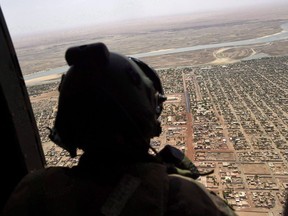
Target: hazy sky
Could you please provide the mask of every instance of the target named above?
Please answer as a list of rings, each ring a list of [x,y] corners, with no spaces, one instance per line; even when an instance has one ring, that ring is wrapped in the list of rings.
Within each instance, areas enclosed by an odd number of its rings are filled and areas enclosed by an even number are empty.
[[[262,5],[268,3],[285,2],[288,0],[0,0],[0,4],[6,20],[9,29],[11,34],[15,35],[31,33],[42,31],[57,30],[63,28],[85,25],[128,19],[152,16],[156,16],[177,14],[191,12],[213,10],[251,5]]]

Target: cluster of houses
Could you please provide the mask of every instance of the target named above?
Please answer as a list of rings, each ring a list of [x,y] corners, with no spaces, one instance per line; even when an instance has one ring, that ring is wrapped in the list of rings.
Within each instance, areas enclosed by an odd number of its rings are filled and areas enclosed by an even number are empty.
[[[163,130],[160,136],[152,139],[151,144],[155,149],[160,150],[167,144],[173,145],[186,153],[189,138],[191,140],[194,153],[193,161],[200,171],[214,170],[213,174],[198,179],[207,187],[217,192],[233,206],[240,209],[258,208],[270,214],[279,209],[285,200],[288,178],[288,91],[288,56],[279,58],[259,59],[227,65],[221,65],[206,67],[194,67],[162,69],[158,71],[168,100],[164,104],[164,109],[160,118]],[[59,165],[64,166],[71,166],[78,163],[79,157],[71,159],[68,153],[53,144],[49,143],[47,126],[51,127],[55,118],[57,101],[53,98],[47,98],[40,101],[36,101],[32,104],[41,136],[47,162],[49,166]],[[247,164],[252,167],[255,163],[262,164],[270,171],[264,174],[262,173],[246,174],[242,165]],[[32,100],[42,91],[51,91],[56,89],[57,84],[41,88],[37,87],[29,92]],[[188,121],[189,114],[192,118],[192,125]]]

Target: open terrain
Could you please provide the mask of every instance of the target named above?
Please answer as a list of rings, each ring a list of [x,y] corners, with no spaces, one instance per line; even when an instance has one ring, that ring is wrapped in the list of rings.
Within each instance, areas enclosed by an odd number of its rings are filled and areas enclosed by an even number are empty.
[[[167,17],[160,17],[141,20],[126,21],[126,22],[94,26],[65,30],[62,32],[50,32],[23,38],[13,38],[20,64],[24,75],[36,72],[66,65],[64,57],[65,52],[68,47],[90,43],[103,42],[107,44],[110,50],[119,52],[128,55],[175,48],[182,48],[200,45],[213,44],[236,41],[261,37],[277,33],[282,30],[280,25],[288,21],[288,7],[280,6],[276,7],[268,7],[248,9],[241,9],[234,11],[224,11],[209,13],[189,14]],[[226,49],[208,49],[167,55],[163,56],[148,57],[142,58],[156,68],[192,65],[214,63],[226,63],[233,62],[258,53],[263,53],[274,56],[281,55],[285,55],[288,49],[288,41],[280,41],[267,44],[259,44],[249,47],[230,47]]]

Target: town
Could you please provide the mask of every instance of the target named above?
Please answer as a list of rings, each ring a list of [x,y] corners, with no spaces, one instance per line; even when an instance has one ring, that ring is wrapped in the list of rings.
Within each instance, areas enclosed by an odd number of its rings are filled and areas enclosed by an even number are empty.
[[[223,197],[238,212],[254,212],[258,215],[281,215],[288,185],[288,85],[288,57],[272,57],[243,61],[233,64],[196,66],[159,69],[157,71],[163,83],[164,90],[168,99],[164,104],[164,109],[161,118],[163,130],[162,134],[151,141],[151,145],[159,151],[167,144],[173,145],[185,153],[201,171],[215,170],[213,174],[206,176],[201,176],[198,180],[211,190]],[[81,151],[76,158],[70,158],[68,153],[50,141],[48,137],[49,131],[46,127],[52,127],[57,110],[57,101],[59,80],[48,84],[29,86],[28,90],[38,127],[47,163],[47,166],[72,166],[77,164]],[[36,99],[42,95],[41,101]]]

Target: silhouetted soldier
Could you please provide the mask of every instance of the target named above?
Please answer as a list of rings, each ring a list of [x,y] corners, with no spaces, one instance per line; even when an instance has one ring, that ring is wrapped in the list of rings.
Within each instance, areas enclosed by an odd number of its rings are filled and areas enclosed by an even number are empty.
[[[190,161],[178,150],[168,145],[159,153],[153,154],[149,153],[150,139],[161,134],[161,126],[158,119],[163,107],[163,103],[166,99],[158,76],[154,70],[139,60],[111,52],[107,48],[102,42],[68,49],[66,53],[66,61],[71,67],[63,78],[59,87],[60,91],[58,109],[54,127],[51,131],[50,137],[54,142],[68,151],[72,158],[76,156],[77,149],[82,149],[84,153],[81,157],[78,165],[72,168],[64,167],[51,167],[28,174],[20,183],[10,198],[5,208],[4,215],[59,215],[63,216],[84,215],[99,215],[116,216],[135,215],[139,216],[168,215],[184,216],[189,215],[236,215],[232,209],[219,197],[204,188],[196,179],[200,174]]]

